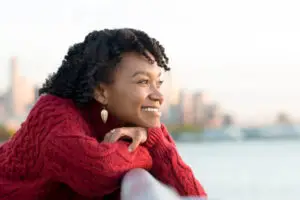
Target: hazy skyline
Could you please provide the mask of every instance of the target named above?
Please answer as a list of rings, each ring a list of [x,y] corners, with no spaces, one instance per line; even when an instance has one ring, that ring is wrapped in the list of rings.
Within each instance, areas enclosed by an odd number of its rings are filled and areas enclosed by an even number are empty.
[[[90,30],[119,27],[130,27],[142,29],[158,39],[165,47],[171,61],[170,65],[176,78],[180,83],[181,87],[193,89],[204,89],[210,94],[212,99],[219,101],[224,109],[234,113],[242,121],[251,118],[256,120],[271,119],[278,111],[285,111],[295,117],[300,119],[300,81],[299,77],[300,71],[300,4],[295,0],[276,1],[266,0],[240,1],[236,0],[220,1],[161,1],[155,0],[151,1],[131,0],[73,1],[69,0],[61,1],[56,0],[45,2],[35,0],[21,1],[12,0],[3,2],[0,9],[0,64],[2,73],[0,75],[0,92],[4,91],[8,85],[8,67],[11,56],[17,56],[22,74],[37,83],[42,83],[47,74],[57,70],[69,46],[76,42],[82,41],[84,37]]]

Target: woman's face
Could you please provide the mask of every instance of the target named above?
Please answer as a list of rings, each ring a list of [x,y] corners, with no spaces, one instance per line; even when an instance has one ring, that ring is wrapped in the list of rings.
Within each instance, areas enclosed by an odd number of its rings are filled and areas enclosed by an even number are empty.
[[[160,117],[161,115],[160,108],[163,101],[163,96],[160,91],[160,87],[162,83],[161,77],[162,73],[162,68],[158,66],[156,62],[152,64],[143,56],[137,53],[124,53],[115,73],[113,78],[114,82],[111,84],[100,84],[99,89],[104,101],[103,104],[107,105],[108,112],[127,124],[131,124],[143,127],[160,127]],[[148,55],[153,59],[152,55]]]

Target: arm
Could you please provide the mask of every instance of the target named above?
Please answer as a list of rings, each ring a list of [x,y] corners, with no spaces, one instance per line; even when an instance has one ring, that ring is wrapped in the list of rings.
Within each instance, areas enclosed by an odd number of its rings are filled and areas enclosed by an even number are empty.
[[[185,196],[197,196],[206,197],[207,195],[202,186],[199,182],[195,177],[193,173],[191,168],[186,164],[184,162],[180,156],[176,148],[175,143],[169,134],[165,126],[160,127],[162,128],[150,128],[148,131],[148,136],[149,142],[144,144],[148,148],[152,147],[149,151],[152,157],[153,161],[153,166],[151,172],[156,178],[164,183],[173,187],[178,191],[180,195]],[[154,138],[160,138],[158,139],[152,139]]]
[[[109,144],[107,143],[98,143],[94,138],[87,136],[76,126],[76,122],[66,121],[65,122],[52,129],[51,136],[45,146],[45,161],[47,164],[47,172],[51,174],[55,181],[62,182],[66,184],[79,194],[88,197],[101,197],[111,193],[119,188],[121,179],[126,172],[134,168],[139,168],[150,169],[152,165],[152,159],[148,152],[145,148],[140,147],[134,152],[128,152],[128,143],[121,141]]]

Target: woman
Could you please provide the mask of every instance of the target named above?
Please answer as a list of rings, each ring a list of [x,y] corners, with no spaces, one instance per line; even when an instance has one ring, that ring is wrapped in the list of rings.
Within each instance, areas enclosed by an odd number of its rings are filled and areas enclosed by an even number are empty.
[[[191,195],[206,196],[205,191],[194,176],[192,170],[183,162],[178,153],[174,143],[165,126],[160,123],[160,107],[163,102],[163,97],[160,91],[162,70],[169,70],[168,59],[162,46],[155,40],[142,31],[131,29],[107,29],[99,31],[94,31],[87,35],[83,42],[78,43],[70,48],[57,72],[50,76],[40,90],[40,98],[29,114],[27,118],[15,135],[0,148],[0,200],[20,200],[59,199],[63,200],[96,199],[120,199],[120,182],[125,173],[134,168],[142,168],[148,170],[161,181],[173,187],[182,195]]]

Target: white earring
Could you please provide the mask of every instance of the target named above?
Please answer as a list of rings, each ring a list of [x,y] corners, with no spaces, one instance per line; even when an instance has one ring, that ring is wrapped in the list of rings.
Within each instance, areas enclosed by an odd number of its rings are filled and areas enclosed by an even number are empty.
[[[105,106],[101,111],[101,118],[104,124],[107,122],[108,116],[108,112],[105,108]]]

